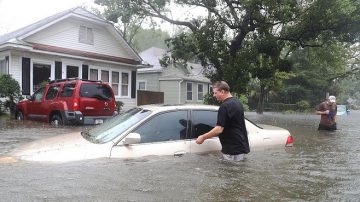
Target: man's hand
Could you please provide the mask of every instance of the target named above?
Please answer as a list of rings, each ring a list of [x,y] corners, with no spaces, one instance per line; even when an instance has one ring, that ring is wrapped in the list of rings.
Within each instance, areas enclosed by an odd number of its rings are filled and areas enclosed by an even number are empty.
[[[196,139],[196,143],[198,144],[202,144],[206,139],[204,135],[202,135],[198,136],[198,138]]]

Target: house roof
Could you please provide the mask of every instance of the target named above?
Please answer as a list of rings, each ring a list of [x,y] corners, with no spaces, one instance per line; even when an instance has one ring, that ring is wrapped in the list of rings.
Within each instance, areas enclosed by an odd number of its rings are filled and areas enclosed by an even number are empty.
[[[187,66],[185,70],[186,73],[182,74],[174,74],[176,73],[171,74],[163,75],[158,79],[162,80],[177,80],[198,81],[208,83],[210,83],[210,81],[203,73],[204,68],[199,64],[195,63],[187,63]],[[167,51],[163,49],[155,47],[150,47],[152,48],[147,49],[139,54],[145,62],[149,63],[150,68],[144,68],[138,69],[138,72],[141,73],[160,72],[164,71],[164,67],[161,66],[159,60],[160,59],[167,53]],[[170,68],[176,68],[174,67],[167,67]]]
[[[20,45],[30,47],[34,49],[39,50],[61,53],[98,59],[111,60],[109,61],[121,62],[131,64],[140,64],[142,60],[135,50],[123,39],[119,31],[114,28],[113,24],[106,20],[90,12],[83,8],[79,7],[75,7],[56,14],[48,17],[29,25],[9,33],[0,36],[0,46],[13,45]],[[134,56],[135,60],[131,59],[124,58],[111,56],[101,55],[99,58],[99,54],[93,54],[86,52],[64,48],[58,47],[50,47],[43,44],[30,44],[23,40],[23,39],[52,25],[68,17],[75,17],[87,20],[97,24],[100,24],[110,29],[110,31],[115,32],[121,42],[129,53]]]
[[[155,47],[151,47],[139,53],[140,56],[145,62],[149,64],[149,67],[147,68],[142,68],[137,70],[140,72],[149,72],[160,71],[164,68],[160,65],[159,59],[163,57],[164,54],[166,54],[166,50],[164,49],[159,48]]]

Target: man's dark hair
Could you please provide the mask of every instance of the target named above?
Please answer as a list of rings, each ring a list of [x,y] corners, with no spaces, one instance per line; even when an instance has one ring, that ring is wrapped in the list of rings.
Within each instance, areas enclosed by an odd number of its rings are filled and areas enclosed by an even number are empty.
[[[222,90],[227,91],[225,92],[229,92],[230,90],[230,88],[228,84],[224,81],[218,81],[213,84],[213,88],[216,88],[221,91]]]

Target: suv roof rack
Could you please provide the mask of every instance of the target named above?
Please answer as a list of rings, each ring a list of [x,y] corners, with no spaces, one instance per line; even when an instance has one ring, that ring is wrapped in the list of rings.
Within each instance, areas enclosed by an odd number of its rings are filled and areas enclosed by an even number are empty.
[[[102,80],[95,80],[83,79],[76,77],[74,78],[70,78],[60,79],[56,79],[49,82],[49,84],[60,82],[69,81],[79,80],[84,81],[94,82],[98,82],[102,83]]]

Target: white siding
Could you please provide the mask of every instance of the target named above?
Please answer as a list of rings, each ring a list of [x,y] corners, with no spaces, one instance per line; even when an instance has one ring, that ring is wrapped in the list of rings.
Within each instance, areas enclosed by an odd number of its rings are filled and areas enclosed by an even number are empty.
[[[137,76],[137,80],[142,80],[146,81],[146,90],[149,91],[160,91],[159,80],[160,73],[149,73],[143,74],[145,73],[138,73]]]
[[[123,111],[125,111],[132,108],[136,107],[136,99],[115,99],[118,101],[122,101],[124,104],[122,110]]]
[[[22,59],[20,55],[12,53],[9,58],[9,73],[19,84],[21,90],[22,78],[22,73],[21,75],[22,69]]]
[[[184,102],[179,103],[179,85],[180,81],[176,80],[178,81],[160,81],[160,91],[163,92],[164,92],[164,104],[180,104]]]
[[[47,28],[33,35],[26,38],[25,41],[47,45],[72,49],[113,56],[127,58],[136,59],[125,51],[125,47],[116,39],[114,35],[109,32],[105,27],[96,26],[93,24],[91,24],[77,20],[72,19],[66,19]],[[84,25],[93,29],[94,37],[94,44],[92,45],[87,44],[79,42],[79,31],[80,25]]]

